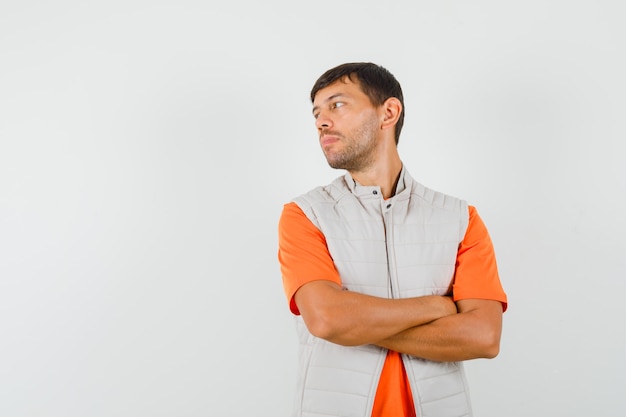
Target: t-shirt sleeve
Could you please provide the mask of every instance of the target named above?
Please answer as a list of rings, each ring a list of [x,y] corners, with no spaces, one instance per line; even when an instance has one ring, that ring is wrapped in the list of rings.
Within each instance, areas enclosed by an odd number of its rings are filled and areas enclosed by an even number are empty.
[[[469,221],[466,233],[458,251],[456,263],[456,268],[453,287],[453,297],[454,301],[465,299],[484,299],[500,301],[504,312],[507,308],[507,297],[502,287],[499,276],[492,242],[485,225],[473,206],[469,206]]]
[[[300,314],[294,299],[294,295],[300,287],[309,282],[316,280],[328,280],[341,285],[340,277],[329,252],[325,238],[321,231],[309,220],[297,204],[292,202],[285,205],[281,214],[278,229],[278,258],[282,275],[284,290],[292,313],[298,315]]]

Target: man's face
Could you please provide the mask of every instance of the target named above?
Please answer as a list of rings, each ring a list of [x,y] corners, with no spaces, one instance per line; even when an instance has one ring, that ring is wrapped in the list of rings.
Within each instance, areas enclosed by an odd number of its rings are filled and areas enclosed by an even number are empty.
[[[358,84],[346,79],[338,81],[318,91],[315,96],[313,104],[313,114],[315,118],[321,147],[330,166],[339,169],[345,169],[352,172],[363,171],[374,162],[381,129],[380,122],[380,110],[375,107],[367,96],[361,90]]]

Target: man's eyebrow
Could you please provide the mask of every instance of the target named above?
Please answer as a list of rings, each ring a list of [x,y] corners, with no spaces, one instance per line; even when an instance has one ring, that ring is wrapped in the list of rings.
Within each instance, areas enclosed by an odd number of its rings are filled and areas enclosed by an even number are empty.
[[[327,98],[322,102],[324,103],[328,103],[328,102],[340,97],[344,97],[346,95],[342,93],[337,93]],[[320,106],[314,106],[312,109],[312,113],[314,114],[315,112],[319,107]]]

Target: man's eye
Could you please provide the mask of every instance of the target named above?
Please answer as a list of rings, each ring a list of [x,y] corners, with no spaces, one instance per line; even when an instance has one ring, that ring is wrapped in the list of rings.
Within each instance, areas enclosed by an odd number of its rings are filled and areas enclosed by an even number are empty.
[[[331,107],[334,109],[340,107],[341,107],[345,104],[342,102],[334,102]]]

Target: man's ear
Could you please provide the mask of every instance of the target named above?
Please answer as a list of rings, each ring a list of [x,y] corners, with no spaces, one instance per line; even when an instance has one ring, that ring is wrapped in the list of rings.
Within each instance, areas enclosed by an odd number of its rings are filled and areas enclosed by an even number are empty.
[[[390,97],[382,104],[383,116],[381,128],[385,129],[390,127],[394,127],[398,120],[400,116],[403,109],[402,104],[398,99],[394,97]]]

